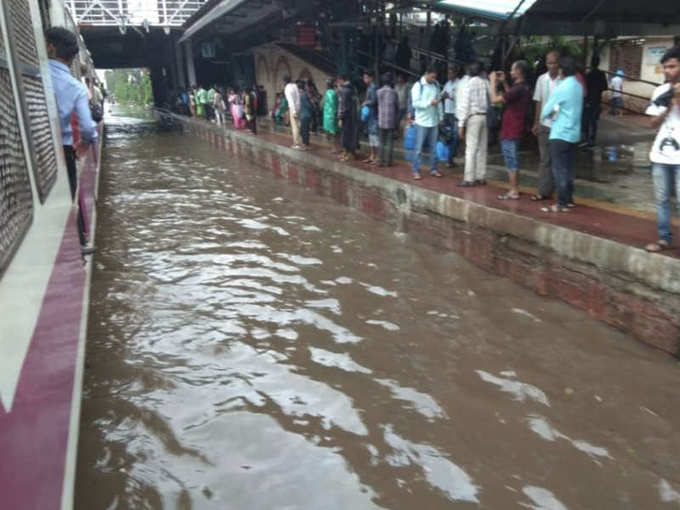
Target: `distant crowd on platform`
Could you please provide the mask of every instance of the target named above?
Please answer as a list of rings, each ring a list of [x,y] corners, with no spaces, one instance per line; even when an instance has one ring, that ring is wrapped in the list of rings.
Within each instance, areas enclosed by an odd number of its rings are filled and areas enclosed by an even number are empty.
[[[257,117],[266,115],[267,109],[267,99],[264,87],[256,85],[240,88],[229,88],[215,84],[206,89],[200,83],[198,86],[194,85],[175,94],[174,101],[174,111],[179,114],[203,119],[223,126],[230,119],[234,129],[248,129],[252,134],[257,134]]]

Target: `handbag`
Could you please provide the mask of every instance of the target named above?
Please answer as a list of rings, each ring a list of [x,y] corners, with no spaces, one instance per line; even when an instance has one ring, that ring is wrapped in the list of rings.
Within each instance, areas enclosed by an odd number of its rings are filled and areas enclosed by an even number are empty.
[[[371,110],[369,106],[367,105],[363,105],[361,109],[361,121],[366,123],[369,119],[371,114]]]
[[[436,145],[436,154],[439,161],[448,161],[450,156],[450,147],[441,140],[439,140]]]
[[[403,145],[405,150],[410,151],[415,149],[417,133],[416,127],[413,123],[405,130]]]

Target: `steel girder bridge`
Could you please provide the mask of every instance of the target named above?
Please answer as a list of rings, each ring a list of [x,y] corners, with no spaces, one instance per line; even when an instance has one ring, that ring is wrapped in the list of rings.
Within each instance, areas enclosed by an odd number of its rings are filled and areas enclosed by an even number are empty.
[[[117,27],[124,33],[128,27],[149,29],[153,27],[163,27],[168,34],[172,28],[179,28],[195,13],[205,4],[207,0],[65,0],[73,15],[78,26]]]

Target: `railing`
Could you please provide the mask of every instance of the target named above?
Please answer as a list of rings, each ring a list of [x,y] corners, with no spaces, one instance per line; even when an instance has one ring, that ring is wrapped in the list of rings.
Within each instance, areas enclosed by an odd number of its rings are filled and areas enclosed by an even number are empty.
[[[622,75],[612,72],[603,70],[604,73],[610,76],[620,76],[629,82],[636,82],[656,87],[662,84],[660,83],[632,77],[628,75]],[[645,103],[649,103],[651,96],[644,96],[623,90],[619,92],[624,96],[635,98]],[[617,108],[633,113],[639,114],[641,111],[629,107],[624,104],[624,106],[618,105]],[[610,100],[603,103],[612,106],[612,101]]]

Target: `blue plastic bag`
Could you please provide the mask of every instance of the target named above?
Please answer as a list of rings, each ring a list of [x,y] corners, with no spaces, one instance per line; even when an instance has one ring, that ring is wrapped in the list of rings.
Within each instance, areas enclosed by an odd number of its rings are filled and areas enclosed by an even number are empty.
[[[417,133],[416,126],[413,124],[406,129],[404,136],[403,146],[405,150],[410,151],[415,149]]]
[[[368,105],[364,105],[361,109],[361,121],[366,123],[369,119],[371,114],[371,110],[369,106]]]
[[[450,147],[443,142],[444,141],[439,140],[436,145],[436,154],[439,161],[448,161],[450,154]]]

